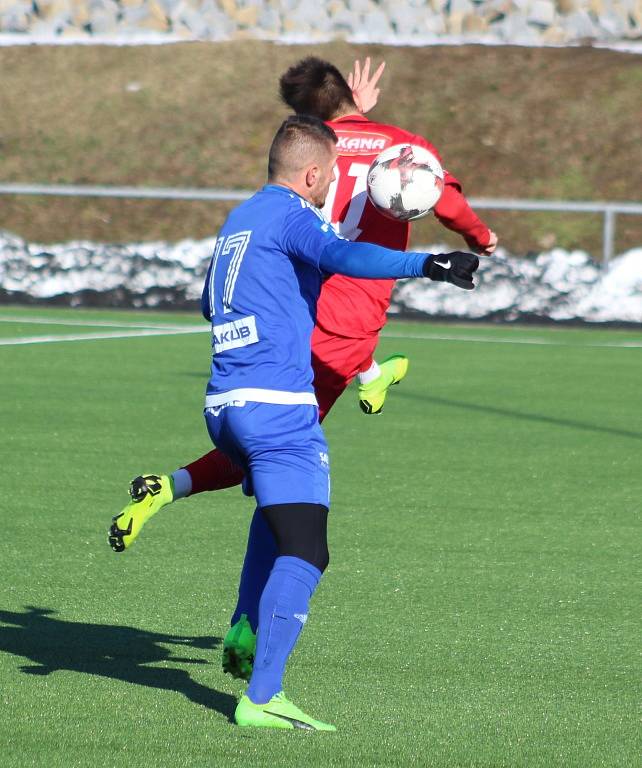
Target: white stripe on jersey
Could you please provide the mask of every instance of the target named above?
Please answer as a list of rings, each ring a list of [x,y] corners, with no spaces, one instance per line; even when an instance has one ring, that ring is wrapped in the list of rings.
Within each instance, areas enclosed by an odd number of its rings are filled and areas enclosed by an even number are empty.
[[[212,259],[212,262],[210,274],[209,295],[209,304],[210,316],[214,318],[215,312],[214,280],[214,276],[220,252],[223,245],[224,239],[223,237],[218,237],[216,242]]]
[[[239,388],[215,394],[206,395],[205,408],[223,406],[235,401],[246,401],[272,404],[293,405],[318,405],[314,393],[304,392],[294,392],[254,388]]]
[[[299,198],[300,202],[302,208],[308,208],[313,211],[318,218],[325,223],[330,224],[329,220],[323,212],[316,206],[302,198]]]
[[[232,298],[241,263],[246,251],[251,235],[251,231],[243,231],[227,238],[222,254],[226,255],[232,251],[233,255],[228,267],[224,288],[223,298],[224,312],[231,311],[231,306]]]

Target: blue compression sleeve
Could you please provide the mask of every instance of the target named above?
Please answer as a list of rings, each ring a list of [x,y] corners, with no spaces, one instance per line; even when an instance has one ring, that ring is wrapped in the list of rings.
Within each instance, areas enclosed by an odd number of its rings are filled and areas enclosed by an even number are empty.
[[[423,267],[426,259],[431,258],[430,254],[411,252],[403,252],[382,247],[374,244],[363,242],[353,242],[345,240],[337,239],[326,246],[322,252],[319,262],[321,268],[326,272],[343,274],[351,277],[379,279],[413,277],[424,277]]]

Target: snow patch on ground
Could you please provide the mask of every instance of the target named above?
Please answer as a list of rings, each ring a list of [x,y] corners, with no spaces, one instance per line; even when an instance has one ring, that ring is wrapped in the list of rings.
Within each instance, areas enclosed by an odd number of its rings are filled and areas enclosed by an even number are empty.
[[[476,281],[477,289],[468,293],[451,285],[416,279],[399,281],[394,291],[391,312],[464,319],[516,320],[537,318],[561,321],[618,322],[642,323],[642,250],[640,246],[612,260],[609,270],[604,270],[583,251],[567,251],[557,248],[542,253],[533,259],[517,258],[501,248],[493,259],[482,258]],[[172,307],[196,306],[216,238],[185,240],[175,243],[154,242],[114,245],[81,241],[48,245],[29,243],[7,232],[0,232],[0,301],[50,301],[73,305]],[[424,250],[437,253],[451,249],[436,243]]]

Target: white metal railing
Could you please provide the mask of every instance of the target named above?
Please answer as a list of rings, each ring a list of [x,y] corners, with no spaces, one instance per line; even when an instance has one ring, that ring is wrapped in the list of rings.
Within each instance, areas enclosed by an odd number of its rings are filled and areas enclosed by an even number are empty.
[[[39,195],[149,199],[220,201],[241,201],[250,197],[255,192],[247,190],[237,190],[214,188],[168,188],[71,185],[27,184],[7,183],[0,185],[0,194],[15,195]],[[587,213],[598,213],[603,215],[603,266],[607,268],[614,254],[616,219],[617,214],[634,215],[642,215],[642,203],[626,202],[527,200],[504,198],[470,198],[469,201],[474,208],[482,209]]]

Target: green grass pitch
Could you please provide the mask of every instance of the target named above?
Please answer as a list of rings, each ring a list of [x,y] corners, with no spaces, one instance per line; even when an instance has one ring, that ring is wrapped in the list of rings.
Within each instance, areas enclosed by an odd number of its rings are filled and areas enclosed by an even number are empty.
[[[367,418],[358,411],[354,389],[347,392],[326,422],[332,465],[331,564],[311,604],[311,616],[286,674],[286,691],[297,704],[340,728],[336,734],[246,731],[229,722],[243,685],[221,674],[220,645],[231,612],[252,504],[235,489],[182,501],[153,518],[132,551],[116,556],[106,543],[109,520],[125,503],[128,480],[142,471],[169,471],[210,449],[201,413],[209,356],[208,333],[169,333],[201,324],[196,316],[3,307],[0,313],[0,422],[2,429],[0,579],[0,762],[4,767],[169,766],[325,766],[546,767],[633,766],[638,761],[636,652],[639,605],[639,513],[642,494],[642,332],[389,323],[379,356],[404,351],[412,361],[407,379],[391,393],[383,416]]]

